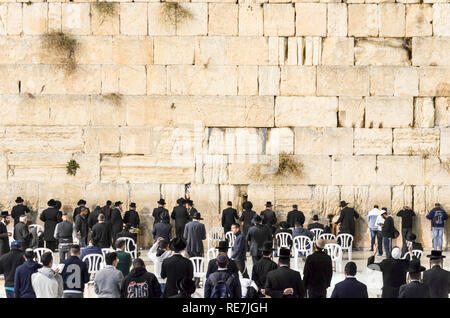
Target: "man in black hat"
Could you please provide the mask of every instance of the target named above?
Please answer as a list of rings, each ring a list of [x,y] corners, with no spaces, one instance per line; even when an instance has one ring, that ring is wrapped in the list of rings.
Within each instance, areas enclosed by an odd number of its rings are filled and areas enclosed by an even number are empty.
[[[295,204],[292,206],[293,210],[289,212],[288,212],[287,216],[287,220],[286,220],[289,225],[290,228],[294,228],[295,227],[295,223],[298,222],[303,225],[305,221],[305,217],[303,213],[303,212],[298,210],[298,206],[299,205]]]
[[[312,219],[313,222],[308,225],[307,229],[309,230],[316,229],[320,229],[324,230],[324,225],[320,223],[319,224],[319,219],[318,215],[314,215]]]
[[[109,225],[105,221],[106,218],[104,214],[100,213],[98,217],[98,223],[96,223],[92,229],[91,239],[93,243],[93,245],[99,248],[110,248],[111,246],[112,238],[111,229]]]
[[[232,202],[228,200],[227,205],[228,207],[222,211],[222,226],[224,229],[224,233],[231,231],[231,225],[235,223],[237,223],[236,222],[238,218],[237,210],[233,208],[232,207]]]
[[[165,200],[163,198],[159,198],[161,199],[157,201],[158,207],[156,208],[154,208],[152,215],[154,219],[154,226],[163,220],[163,216],[166,215],[170,218],[168,210],[165,208],[164,207],[166,204]]]
[[[140,224],[140,218],[138,213],[136,209],[136,203],[132,202],[129,206],[129,210],[125,212],[124,218],[123,219],[123,223],[126,224],[131,224],[132,227],[136,229],[139,228]],[[136,233],[132,233],[133,238],[136,243],[137,241],[137,235]]]
[[[18,222],[19,224],[19,219],[21,215],[25,215],[25,214],[30,212],[29,208],[25,205],[23,204],[24,200],[19,196],[20,197],[17,197],[15,201],[18,204],[13,207],[11,212],[11,216],[14,220],[14,227]]]
[[[341,210],[339,218],[335,223],[336,225],[341,223],[340,228],[340,232],[338,233],[348,233],[352,235],[354,238],[355,234],[355,219],[359,218],[359,214],[352,208],[348,207],[348,203],[344,201],[340,201],[339,207],[340,205]]]
[[[402,210],[400,210],[397,214],[398,217],[401,217],[402,221],[402,228],[401,232],[402,236],[402,251],[405,247],[407,239],[407,235],[412,232],[413,222],[413,218],[415,214],[412,209],[411,210],[408,206],[404,206]]]
[[[206,276],[205,277],[207,278],[213,273],[217,271],[218,269],[217,263],[215,258],[214,258],[209,261],[207,268]],[[219,241],[218,245],[219,246],[215,247],[218,251],[218,255],[224,255],[228,257],[227,255],[228,251],[228,242],[226,241]],[[234,274],[238,275],[239,270],[237,266],[235,261],[233,259],[229,259],[227,267],[227,270],[231,273],[229,274]]]
[[[178,280],[176,285],[180,292],[176,295],[168,297],[170,298],[192,298],[191,295],[195,292],[196,288],[195,282],[192,279],[182,278]]]
[[[187,249],[186,247],[187,252],[190,257],[203,257],[204,251],[203,242],[206,238],[206,230],[204,224],[199,221],[204,219],[200,217],[202,215],[198,212],[191,217],[194,219],[185,226],[183,238],[186,240],[187,244]]]
[[[82,199],[81,199],[77,202],[77,206],[74,210],[72,217],[72,218],[75,223],[76,217],[76,216],[80,214],[82,208],[86,208],[87,210],[87,214],[86,218],[88,218],[90,213],[90,211],[88,207],[86,207],[86,201]]]
[[[170,223],[170,219],[169,215],[164,214],[161,221],[155,224],[154,224],[152,233],[154,237],[154,241],[156,242],[157,241],[160,236],[168,242],[172,239],[172,226]]]
[[[268,227],[268,228],[272,238],[274,234],[276,229],[274,225],[277,223],[277,219],[275,211],[272,210],[272,203],[269,201],[267,201],[265,207],[266,205],[266,210],[261,211],[260,215],[262,218],[262,224]]]
[[[262,258],[257,262],[253,266],[252,271],[252,275],[251,279],[255,282],[261,295],[264,295],[264,290],[266,282],[267,275],[269,272],[278,268],[278,265],[272,261],[272,256],[273,250],[272,246],[272,241],[267,241],[263,243],[262,254]]]
[[[399,298],[430,298],[430,292],[429,287],[421,282],[421,273],[427,269],[420,265],[420,260],[414,258],[409,264],[407,271],[410,282],[401,286],[399,292]]]
[[[290,249],[281,248],[279,258],[278,260],[279,268],[268,272],[265,287],[265,294],[270,296],[273,298],[304,298],[305,294],[305,290],[301,276],[299,272],[294,270],[290,269]]]
[[[8,211],[3,211],[1,212],[0,231],[0,256],[10,251],[9,241],[9,237],[12,235],[11,232],[8,232],[7,227],[10,222]]]
[[[243,233],[244,237],[247,237],[248,232],[249,228],[253,225],[252,222],[256,214],[256,212],[252,210],[253,206],[252,202],[248,201],[247,201],[243,203],[243,207],[244,211],[243,211],[239,220],[241,222],[243,222]]]
[[[62,214],[59,210],[57,202],[53,199],[50,199],[47,204],[48,208],[43,211],[40,216],[40,220],[44,223],[44,239],[46,242],[46,247],[55,252],[57,245],[57,241],[54,236],[55,227],[58,223],[62,222]]]
[[[183,198],[179,198],[177,201],[178,206],[174,207],[170,217],[174,220],[175,220],[175,227],[176,237],[180,237],[181,238],[183,237],[185,225],[189,222],[190,218],[186,208],[185,205],[185,201]]]
[[[308,294],[308,298],[326,298],[327,289],[330,285],[333,273],[331,257],[324,251],[325,243],[324,239],[318,239],[314,244],[314,253],[306,257],[303,275],[305,288]]]
[[[430,255],[426,255],[430,260],[430,269],[425,271],[423,274],[423,283],[429,287],[430,293],[430,298],[448,298],[450,291],[450,272],[443,269],[443,259],[445,257],[440,250],[432,250]]]
[[[239,270],[242,274],[244,278],[249,278],[246,268],[245,261],[246,263],[246,258],[247,244],[244,237],[240,231],[240,226],[238,223],[234,223],[231,227],[231,231],[235,236],[234,247],[233,245],[231,259],[235,261],[237,266]]]
[[[192,262],[188,259],[182,256],[182,251],[186,248],[186,244],[185,240],[181,237],[175,237],[170,243],[170,248],[173,252],[173,255],[171,257],[164,259],[161,268],[161,279],[167,278],[166,285],[163,295],[164,299],[178,294],[179,290],[176,283],[182,278],[193,279],[193,266]]]
[[[422,243],[416,242],[416,238],[417,238],[415,234],[411,232],[406,233],[405,242],[404,246],[402,246],[402,257],[407,253],[410,246],[412,247],[412,250],[419,250],[423,251]]]
[[[108,200],[107,199],[105,206],[104,205],[101,209],[101,213],[105,215],[105,221],[109,221],[111,216],[112,209],[111,204],[112,206],[112,201]]]
[[[189,215],[189,220],[191,221],[193,220],[193,216],[198,212],[196,208],[193,207],[194,204],[192,200],[188,199],[186,201],[185,199],[185,204],[187,211]]]
[[[255,225],[250,228],[247,235],[246,241],[250,243],[250,255],[252,256],[253,264],[257,264],[256,263],[262,256],[261,250],[265,241],[272,241],[272,236],[270,232],[268,227],[262,224],[262,217],[258,215],[255,215],[254,220]]]
[[[118,233],[122,231],[123,227],[123,221],[121,213],[122,213],[122,203],[121,201],[117,201],[116,203],[115,201],[114,207],[111,212],[111,216],[109,221],[111,228],[111,232],[114,240],[115,240]]]

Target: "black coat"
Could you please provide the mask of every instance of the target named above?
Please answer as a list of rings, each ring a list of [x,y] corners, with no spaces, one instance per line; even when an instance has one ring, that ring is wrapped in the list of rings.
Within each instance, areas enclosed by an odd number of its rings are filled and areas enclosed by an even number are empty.
[[[92,229],[94,225],[98,223],[98,217],[101,212],[101,209],[93,209],[95,210],[91,213],[90,214],[88,218],[88,226],[91,230]]]
[[[121,293],[121,298],[160,298],[161,294],[161,287],[155,275],[149,272],[144,268],[140,268],[134,269],[122,280]]]
[[[323,224],[319,223],[313,223],[315,222],[311,223],[310,223],[307,228],[309,230],[316,229],[320,229],[324,230],[325,226]]]
[[[263,256],[257,263],[253,265],[252,273],[252,277],[251,278],[255,283],[258,287],[260,289],[264,289],[266,284],[267,275],[269,272],[278,268],[278,265],[274,262],[268,257]]]
[[[293,210],[287,213],[287,222],[289,225],[289,227],[295,227],[295,223],[298,221],[299,222],[303,225],[305,221],[305,218],[304,213],[298,210]]]
[[[217,271],[218,271],[218,268],[215,257],[214,259],[209,260],[207,268],[206,277],[207,278],[213,273]],[[231,274],[236,274],[237,276],[239,271],[236,264],[234,260],[230,259],[228,259],[227,271]]]
[[[233,208],[229,207],[229,208],[223,210],[222,213],[222,226],[224,229],[225,234],[226,232],[230,231],[231,227],[231,225],[237,221],[238,217],[237,210]]]
[[[395,237],[394,236],[394,221],[392,217],[390,216],[388,216],[385,220],[385,221],[382,227],[382,237],[391,238]]]
[[[406,284],[406,279],[407,269],[409,265],[409,260],[400,259],[396,260],[392,258],[390,259],[385,259],[379,263],[374,263],[375,257],[371,256],[368,260],[368,267],[371,269],[381,271],[383,275],[383,283],[382,298],[398,298],[399,290],[402,285]]]
[[[428,286],[421,283],[417,281],[412,281],[411,283],[405,284],[400,287],[399,294],[398,298],[430,298],[430,291]]]
[[[172,236],[171,229],[172,231],[172,225],[169,223],[164,222],[160,222],[155,224],[154,225],[152,233],[155,241],[159,238],[157,237],[163,237],[165,240],[170,241]]]
[[[186,208],[181,205],[175,206],[171,214],[171,218],[175,220],[175,227],[177,236],[182,237],[184,233],[184,229],[185,225],[189,222],[190,218]]]
[[[277,219],[275,211],[269,209],[265,209],[267,210],[261,211],[260,215],[263,219],[262,222],[263,226],[264,224],[270,231],[272,237],[275,231],[275,226],[273,226],[277,223]]]
[[[75,231],[78,235],[78,232],[80,232],[82,238],[87,237],[89,232],[88,223],[88,216],[86,215],[84,216],[80,214],[78,214],[75,218]]]
[[[242,222],[243,222],[243,229],[242,231],[244,236],[247,236],[248,231],[252,224],[251,222],[256,214],[256,212],[252,210],[250,211],[244,210],[239,220]]]
[[[431,269],[427,270],[423,273],[423,283],[429,287],[430,293],[430,298],[448,298],[448,294],[450,293],[450,272],[443,269],[438,265],[434,265]]]
[[[16,268],[21,265],[25,262],[22,251],[17,249],[13,249],[0,257],[0,274],[4,274],[5,280],[5,287],[14,287],[14,280]]]
[[[330,298],[368,298],[367,286],[359,281],[355,278],[347,278],[341,282],[336,284]]]
[[[32,235],[29,230],[27,225],[23,222],[19,222],[14,228],[14,232],[13,236],[15,240],[19,241],[22,245],[21,247],[23,251],[24,250],[28,247],[31,242],[32,238]]]
[[[139,227],[140,223],[140,218],[138,212],[134,210],[128,210],[130,211],[126,211],[123,219],[123,223],[125,224],[129,223],[134,227],[136,228]]]
[[[168,258],[164,259],[161,268],[161,278],[167,278],[166,285],[163,296],[165,298],[176,295],[179,291],[176,286],[176,282],[181,278],[193,279],[193,266],[192,262],[188,259],[184,257],[179,254],[175,254]]]
[[[168,210],[163,207],[159,207],[154,209],[152,215],[154,219],[154,225],[162,221],[163,217],[163,215],[165,215],[169,216],[169,214]]]
[[[260,224],[256,224],[256,225],[250,228],[247,235],[247,239],[246,240],[250,242],[250,255],[253,256],[259,256],[263,253],[259,250],[262,248],[265,241],[271,241],[272,239],[271,233],[269,231],[268,227],[265,226]]]
[[[105,205],[101,208],[100,212],[105,215],[105,220],[110,220],[113,208],[113,207]]]
[[[123,227],[123,222],[120,210],[118,208],[114,208],[111,213],[111,217],[109,221],[111,228],[111,232],[113,237],[115,238],[115,237],[118,233],[122,231]]]
[[[110,227],[107,223],[103,222],[104,223],[98,223],[93,226],[91,236],[94,246],[101,248],[107,248],[111,247],[112,236]]]
[[[323,251],[316,251],[307,257],[305,263],[303,275],[304,277],[304,285],[307,290],[311,290],[313,291],[320,292],[327,289],[330,285],[333,273],[331,257]]]
[[[62,214],[59,210],[55,209],[57,208],[49,207],[41,213],[40,218],[40,220],[44,222],[44,240],[47,241],[57,241],[54,237],[54,233],[57,222],[58,223],[62,222]]]
[[[340,233],[348,233],[354,236],[355,236],[355,219],[359,218],[359,214],[352,208],[348,207],[345,207],[345,208],[341,210],[341,213],[339,218],[336,223],[337,224],[341,224],[340,227]]]
[[[72,216],[74,223],[76,219],[76,216],[80,214],[81,212],[81,208],[85,206],[77,206],[79,207],[75,208]],[[90,213],[89,207],[88,209],[86,206],[87,210],[86,220],[88,220]]]
[[[293,270],[286,266],[282,266],[277,269],[271,271],[267,274],[267,278],[265,288],[265,293],[273,298],[304,298],[305,294],[305,290],[301,276],[299,272]],[[286,288],[294,288],[294,294],[285,296],[283,293]]]
[[[31,212],[27,206],[22,204],[18,204],[12,208],[11,215],[11,216],[14,220],[14,227],[20,220],[20,216],[25,215],[25,213]]]
[[[186,209],[188,213],[189,217],[189,221],[192,221],[193,217],[198,211],[195,207],[191,207],[193,208],[188,209],[190,210]]]
[[[0,222],[0,256],[5,254],[10,251],[9,239],[7,227],[3,222]]]

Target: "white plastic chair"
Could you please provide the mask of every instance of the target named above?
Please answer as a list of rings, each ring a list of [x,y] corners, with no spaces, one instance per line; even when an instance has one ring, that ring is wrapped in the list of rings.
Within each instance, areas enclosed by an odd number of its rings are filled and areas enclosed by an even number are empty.
[[[422,255],[423,255],[423,251],[419,250],[412,250],[412,254],[419,259],[421,259]],[[410,256],[410,252],[407,252],[403,257],[403,259],[407,259],[408,256]]]
[[[218,254],[218,249],[217,249],[213,247],[213,248],[208,249],[207,254],[207,256],[208,264],[210,260],[213,259],[217,258]]]
[[[313,234],[314,232],[314,237],[313,242],[317,241],[317,238],[318,240],[323,231],[324,230],[319,228],[315,228],[310,230]]]
[[[90,282],[93,282],[96,273],[100,271],[103,267],[104,262],[104,258],[103,255],[99,254],[89,254],[85,256],[84,256],[82,260],[84,262],[88,261],[87,262],[88,268],[88,272],[90,275]]]
[[[309,237],[305,236],[298,236],[293,239],[294,260],[296,269],[298,270],[298,265],[299,252],[300,252],[304,253],[306,257],[311,254],[312,254],[313,250],[312,251],[313,245],[312,241]]]
[[[129,253],[131,255],[132,259],[136,259],[137,257],[137,246],[135,242],[132,238],[128,237],[121,237],[116,240],[125,240],[125,252]],[[131,246],[134,246],[134,249],[132,250],[131,251]]]
[[[290,249],[289,242],[289,238],[292,242],[292,236],[290,233],[282,232],[276,234],[276,239],[278,244],[277,255],[279,255],[280,251],[281,248],[285,248]]]
[[[353,237],[351,234],[345,233],[340,233],[342,234],[338,234],[336,241],[341,247],[343,251],[346,250],[347,250],[348,254],[348,260],[351,261],[352,259],[352,253]]]
[[[50,249],[46,248],[36,248],[32,251],[34,251],[36,255],[36,258],[37,262],[42,264],[41,261],[41,257],[44,253],[49,252],[52,254],[52,258],[53,257],[53,253]]]
[[[116,251],[112,248],[103,248],[101,249],[104,260],[106,259],[106,254],[111,253]]]
[[[320,239],[327,240],[336,240],[336,236],[330,233],[322,233],[319,237]]]
[[[343,255],[342,251],[342,247],[337,244],[332,243],[328,244],[325,244],[325,249],[327,253],[331,258],[333,265],[334,268],[336,272],[342,272],[342,255]]]
[[[42,232],[44,232],[43,227],[41,225],[37,224],[33,224],[29,225],[29,227],[30,233],[32,229],[35,228],[37,229],[37,233]],[[46,249],[46,242],[44,239],[44,246]]]
[[[223,228],[221,227],[212,227],[209,232],[208,235],[208,249],[214,247],[214,242],[218,242],[217,243],[223,240]]]
[[[203,257],[193,257],[189,258],[193,265],[193,274],[194,278],[205,278],[206,274],[206,273],[204,270],[204,266],[205,258]]]
[[[232,254],[232,248],[234,247],[234,243],[236,238],[234,234],[230,231],[228,232],[227,232],[225,236],[227,241],[228,241],[228,257],[230,258]]]

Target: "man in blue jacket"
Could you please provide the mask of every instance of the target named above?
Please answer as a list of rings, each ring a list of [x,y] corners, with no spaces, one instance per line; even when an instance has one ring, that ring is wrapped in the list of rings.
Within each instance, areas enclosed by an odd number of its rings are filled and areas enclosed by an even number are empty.
[[[444,232],[444,228],[445,222],[448,218],[448,214],[444,211],[439,203],[435,203],[435,206],[429,213],[426,217],[427,219],[431,220],[431,226],[433,238],[433,250],[442,250],[442,240]]]
[[[35,257],[35,254],[31,248],[25,250],[24,256],[25,262],[16,269],[15,273],[14,284],[14,288],[15,298],[36,298],[36,295],[32,287],[31,278],[32,274],[36,273],[38,269],[42,267],[42,265],[34,261]]]
[[[245,263],[246,259],[246,245],[245,238],[240,231],[240,225],[236,223],[235,223],[231,225],[231,230],[235,237],[232,256],[231,259],[234,260],[239,270],[242,274],[244,278],[249,278],[249,276],[247,272]]]
[[[60,263],[65,265],[61,274],[63,279],[63,283],[64,289],[63,298],[83,298],[84,288],[85,284],[89,282],[89,275],[87,266],[85,262],[80,259],[80,245],[73,245],[70,249],[70,257]]]
[[[331,298],[368,298],[367,286],[356,279],[355,276],[357,272],[357,265],[353,262],[348,262],[345,267],[345,273],[346,279],[339,283],[335,285],[334,289],[332,293]]]

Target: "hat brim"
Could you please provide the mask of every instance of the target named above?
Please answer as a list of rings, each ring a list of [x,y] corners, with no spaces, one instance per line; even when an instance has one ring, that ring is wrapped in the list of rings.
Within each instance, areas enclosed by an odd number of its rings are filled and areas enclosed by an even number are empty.
[[[426,268],[422,266],[420,266],[418,270],[416,269],[413,270],[409,269],[406,271],[409,273],[415,273],[422,272],[426,270]]]
[[[425,257],[432,259],[430,260],[435,259],[442,259],[447,257],[444,255],[436,256],[438,255],[428,255]]]

